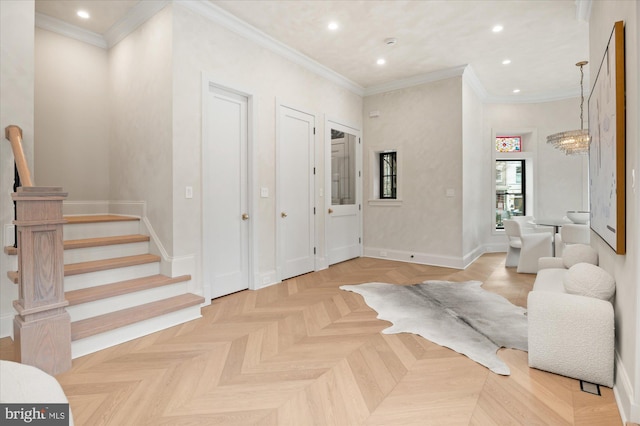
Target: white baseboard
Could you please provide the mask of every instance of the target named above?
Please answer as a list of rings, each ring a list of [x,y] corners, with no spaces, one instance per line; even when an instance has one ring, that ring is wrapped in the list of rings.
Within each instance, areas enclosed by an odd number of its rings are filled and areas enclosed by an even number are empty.
[[[4,226],[3,239],[3,247],[9,246],[13,246],[15,242],[15,225],[11,224],[7,224]]]
[[[118,214],[122,215],[142,217],[146,217],[146,201],[110,201],[108,213],[113,214]]]
[[[84,201],[72,201],[65,200],[63,203],[63,215],[91,215],[104,214],[109,212],[109,206],[110,202],[106,200]]]
[[[256,280],[254,280],[254,286],[251,290],[257,290],[277,284],[281,282],[277,278],[277,270],[271,270],[260,274],[256,274]]]
[[[640,423],[640,404],[639,404],[633,400],[635,393],[631,382],[617,351],[615,352],[615,369],[616,371],[615,384],[613,389],[616,402],[624,425],[627,422]]]
[[[364,256],[368,257],[415,263],[434,266],[447,267],[457,269],[464,269],[465,265],[463,259],[459,257],[437,255],[425,253],[421,253],[370,247],[364,247]]]
[[[146,216],[146,202],[142,201],[117,201],[103,200],[81,201],[71,201],[65,200],[63,203],[63,215],[86,215],[111,214],[117,214],[142,217]]]
[[[0,316],[0,338],[11,337],[9,338],[13,339],[13,320],[15,316],[15,312],[11,313],[7,313]]]
[[[316,260],[316,271],[318,271],[326,269],[329,267],[328,260],[328,258],[324,257],[317,257]]]

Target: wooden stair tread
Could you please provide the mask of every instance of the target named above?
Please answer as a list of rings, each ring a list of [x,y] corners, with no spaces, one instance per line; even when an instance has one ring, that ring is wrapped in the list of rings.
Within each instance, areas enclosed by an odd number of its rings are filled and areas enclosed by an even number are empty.
[[[72,249],[96,247],[121,244],[127,244],[141,242],[146,242],[150,241],[150,237],[142,234],[130,234],[132,235],[127,235],[81,239],[64,241],[64,250]]]
[[[69,276],[87,273],[132,266],[157,262],[161,260],[159,256],[151,254],[143,254],[137,255],[106,259],[64,265],[64,276]],[[18,271],[10,271],[6,274],[14,283],[18,283]]]
[[[104,215],[82,215],[64,216],[64,218],[67,222],[67,224],[96,223],[107,222],[132,221],[140,221],[139,217],[106,214]]]
[[[67,276],[118,268],[138,265],[157,262],[161,260],[159,256],[151,254],[140,254],[142,255],[137,255],[114,258],[83,262],[65,265],[64,270],[64,275]]]
[[[189,274],[176,277],[170,277],[160,274],[151,276],[123,281],[114,283],[65,292],[65,299],[69,302],[69,306],[72,306],[116,296],[157,287],[188,281],[192,278]]]
[[[71,340],[74,341],[95,335],[138,322],[200,304],[204,302],[204,297],[188,293],[185,294],[142,305],[74,322],[71,325]]]
[[[122,244],[127,244],[141,242],[146,242],[150,241],[150,237],[145,235],[137,234],[133,234],[127,235],[105,237],[89,238],[85,239],[69,240],[63,242],[64,246],[64,250],[83,248],[99,247],[104,246]],[[17,248],[10,246],[6,246],[4,249],[5,253],[9,255],[17,255]]]

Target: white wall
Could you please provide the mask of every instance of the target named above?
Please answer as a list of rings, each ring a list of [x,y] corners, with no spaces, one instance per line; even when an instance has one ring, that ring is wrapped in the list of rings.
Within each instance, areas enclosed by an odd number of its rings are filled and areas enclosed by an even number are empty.
[[[67,200],[107,200],[109,195],[109,175],[108,146],[110,130],[109,120],[108,65],[107,50],[48,31],[35,28],[35,171],[38,177],[38,184],[44,186],[59,186],[69,194]]]
[[[109,150],[110,201],[147,201],[147,216],[167,253],[171,256],[173,248],[172,180],[173,128],[173,107],[172,6],[167,6],[108,51],[109,63],[111,130]]]
[[[173,230],[174,240],[173,251],[176,256],[196,256],[197,274],[201,270],[202,224],[202,161],[201,157],[202,125],[202,72],[206,74],[219,84],[253,94],[256,106],[257,126],[255,130],[257,155],[256,186],[268,188],[269,198],[258,198],[252,219],[257,231],[257,276],[268,277],[276,269],[275,248],[275,188],[276,102],[279,101],[305,110],[316,116],[316,207],[325,206],[324,199],[318,195],[324,184],[324,114],[361,128],[362,120],[362,98],[193,12],[177,3],[173,7],[173,67],[174,72],[173,85]],[[319,258],[324,256],[324,215],[318,214],[316,233]],[[194,199],[184,199],[185,186],[194,187]]]
[[[381,256],[380,251],[386,251],[390,257],[395,259],[453,266],[461,265],[462,251],[462,136],[462,76],[366,97],[364,104],[365,123],[364,132],[364,232],[365,254],[371,256]],[[399,149],[398,169],[402,177],[399,190],[402,201],[401,205],[389,206],[367,201],[373,197],[372,172],[369,159],[373,150]],[[369,111],[379,111],[379,117],[369,118]],[[453,197],[446,197],[446,189],[453,190]]]
[[[0,4],[0,126],[3,139],[0,143],[0,218],[2,226],[2,246],[13,243],[13,232],[10,233],[10,238],[6,238],[13,219],[13,203],[9,194],[13,192],[14,160],[10,145],[4,138],[4,129],[10,125],[19,125],[23,131],[23,148],[34,182],[38,182],[34,171],[33,165],[34,137],[34,0],[2,0]],[[17,259],[7,256],[3,250],[0,254],[0,336],[12,335],[12,321],[15,314],[11,303],[18,298],[17,286],[8,279],[7,271],[17,269]]]
[[[590,54],[593,76],[601,61],[615,22],[621,20],[625,22],[626,127],[626,255],[616,255],[606,243],[592,233],[593,238],[592,245],[598,250],[600,265],[614,276],[616,280],[615,314],[616,318],[616,393],[623,410],[624,418],[640,424],[640,278],[638,266],[640,258],[640,212],[638,182],[640,172],[639,125],[639,74],[640,69],[638,24],[640,20],[639,2],[619,1],[607,2],[593,2],[590,23]],[[631,171],[635,171],[636,180],[634,189]]]

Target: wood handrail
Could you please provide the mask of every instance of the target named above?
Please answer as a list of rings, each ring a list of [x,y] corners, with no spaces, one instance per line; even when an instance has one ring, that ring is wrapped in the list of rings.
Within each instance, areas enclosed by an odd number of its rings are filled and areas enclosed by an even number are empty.
[[[5,137],[10,141],[12,148],[16,165],[22,186],[28,187],[32,187],[33,185],[27,162],[24,153],[22,146],[22,129],[16,125],[10,125],[5,128]]]

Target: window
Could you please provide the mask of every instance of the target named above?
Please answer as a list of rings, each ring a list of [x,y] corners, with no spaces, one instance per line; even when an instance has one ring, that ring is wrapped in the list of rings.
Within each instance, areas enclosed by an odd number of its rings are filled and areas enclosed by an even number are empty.
[[[521,136],[500,136],[496,138],[496,152],[521,152],[522,150]]]
[[[526,181],[525,160],[496,160],[496,210],[495,225],[496,229],[503,229],[503,219],[509,219],[514,216],[524,216],[526,211]]]
[[[380,161],[379,165],[380,175],[380,182],[379,189],[380,187],[379,199],[397,199],[397,156],[395,151],[391,151],[389,152],[380,152],[379,157]]]

